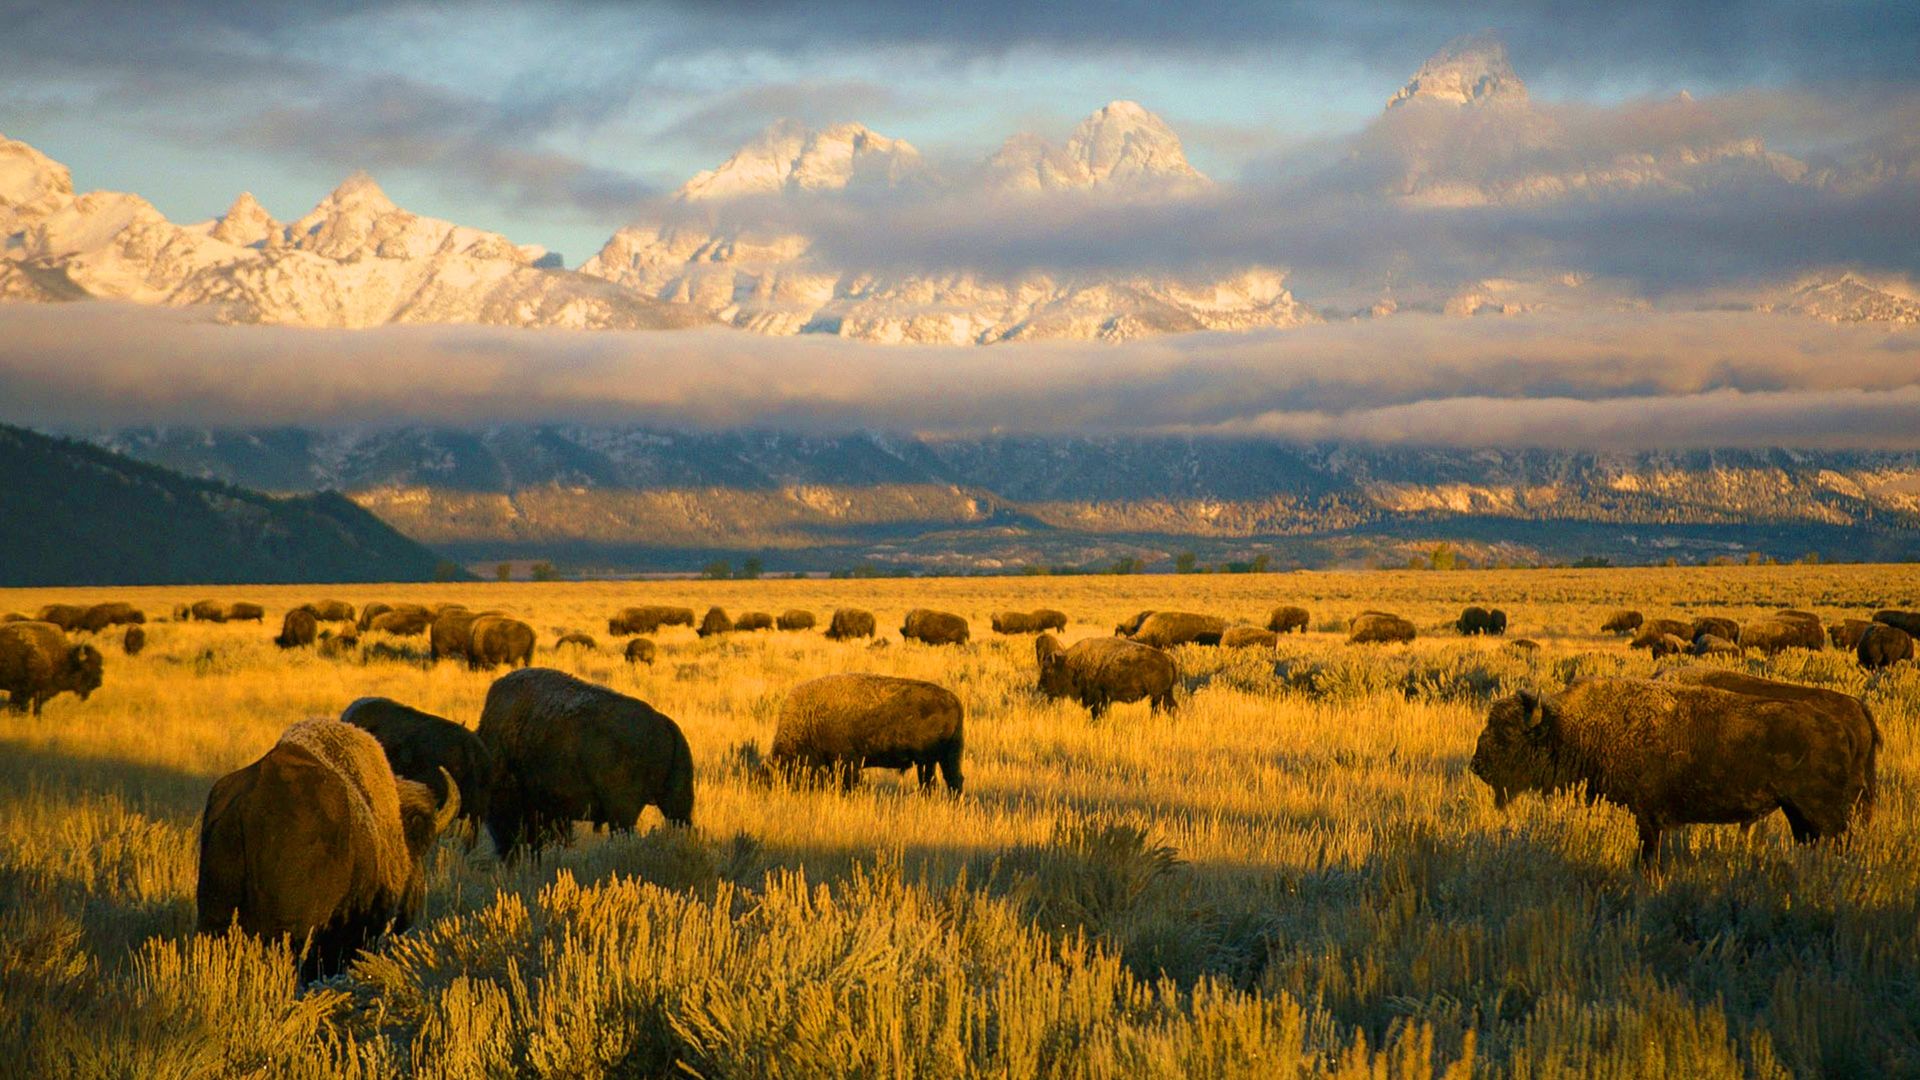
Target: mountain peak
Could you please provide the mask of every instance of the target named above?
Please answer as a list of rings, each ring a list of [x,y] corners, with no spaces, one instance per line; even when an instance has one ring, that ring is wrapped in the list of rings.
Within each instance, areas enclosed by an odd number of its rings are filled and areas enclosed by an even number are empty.
[[[37,207],[48,208],[73,194],[70,171],[29,144],[0,136],[0,206]]]
[[[357,170],[346,178],[327,196],[322,205],[330,205],[335,208],[359,210],[374,214],[382,214],[392,212],[398,209],[371,175],[363,170]]]
[[[238,246],[252,246],[266,241],[280,226],[250,192],[243,191],[217,222],[211,234],[215,239]]]
[[[1423,63],[1406,85],[1389,100],[1387,108],[1391,109],[1415,100],[1433,101],[1455,105],[1524,104],[1528,97],[1525,86],[1511,67],[1504,43],[1490,31],[1453,39]]]
[[[1037,191],[1086,189],[1108,185],[1153,184],[1183,186],[1204,183],[1207,179],[1188,162],[1178,135],[1157,115],[1132,100],[1115,100],[1095,111],[1078,124],[1063,148],[1031,133],[1010,137],[988,163],[1004,187]]]
[[[682,201],[714,200],[795,191],[841,190],[859,183],[894,186],[924,169],[918,150],[907,142],[881,135],[859,123],[843,122],[816,131],[788,118],[770,125],[715,169],[697,173],[677,193]]]

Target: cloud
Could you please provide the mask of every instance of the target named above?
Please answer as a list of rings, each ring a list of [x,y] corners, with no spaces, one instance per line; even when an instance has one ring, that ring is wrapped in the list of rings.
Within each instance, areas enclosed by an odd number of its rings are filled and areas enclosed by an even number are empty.
[[[1422,315],[1240,335],[1190,335],[1125,344],[1026,344],[987,348],[901,348],[819,338],[763,338],[722,330],[675,332],[534,332],[475,327],[408,327],[347,331],[213,325],[182,312],[95,303],[0,307],[0,419],[42,427],[479,425],[554,422],[837,432],[870,429],[939,433],[1210,433],[1425,444],[1576,446],[1764,446],[1920,448],[1920,335],[1745,313],[1635,314],[1585,318],[1452,319]]]

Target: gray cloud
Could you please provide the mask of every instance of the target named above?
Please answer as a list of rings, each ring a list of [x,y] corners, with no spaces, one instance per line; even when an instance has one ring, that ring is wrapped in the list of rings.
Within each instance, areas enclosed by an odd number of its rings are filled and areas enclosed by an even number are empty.
[[[106,304],[0,307],[0,419],[42,426],[94,427],[140,424],[353,426],[421,423],[472,425],[560,421],[707,428],[753,426],[806,431],[881,429],[943,433],[1196,432],[1426,444],[1581,446],[1756,446],[1920,448],[1920,333],[1827,325],[1793,317],[1727,313],[1635,314],[1585,318],[1450,319],[1424,315],[1242,335],[1192,335],[1113,346],[1089,343],[904,349],[827,339],[766,339],[727,331],[555,334],[472,327],[396,327],[362,332],[217,326],[180,312]]]

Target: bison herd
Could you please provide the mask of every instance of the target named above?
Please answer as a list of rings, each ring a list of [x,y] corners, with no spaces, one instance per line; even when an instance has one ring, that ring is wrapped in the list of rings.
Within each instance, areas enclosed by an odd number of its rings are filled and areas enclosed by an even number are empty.
[[[1722,616],[1702,616],[1687,620],[1668,618],[1646,619],[1636,610],[1615,610],[1601,625],[1601,633],[1630,635],[1629,648],[1649,650],[1656,657],[1687,655],[1698,657],[1721,655],[1737,656],[1752,650],[1769,656],[1793,648],[1819,652],[1830,646],[1852,652],[1860,666],[1873,671],[1915,658],[1914,635],[1920,632],[1920,613],[1888,609],[1875,612],[1870,619],[1848,618],[1824,627],[1816,614],[1785,607],[1746,624]]]

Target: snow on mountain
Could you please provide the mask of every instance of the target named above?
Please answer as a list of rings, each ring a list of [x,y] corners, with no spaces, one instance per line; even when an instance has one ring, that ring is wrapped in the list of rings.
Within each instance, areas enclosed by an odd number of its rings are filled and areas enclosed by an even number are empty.
[[[857,123],[843,123],[815,132],[792,120],[783,120],[769,127],[715,169],[696,174],[676,193],[679,200],[692,202],[805,191],[838,191],[870,184],[892,187],[926,174],[919,151],[906,141],[886,138]]]
[[[1522,105],[1528,102],[1528,91],[1511,66],[1503,43],[1490,33],[1456,38],[1427,60],[1412,77],[1387,103],[1388,110],[1414,102],[1430,102],[1449,105]]]
[[[1802,315],[1834,323],[1875,322],[1907,327],[1920,326],[1920,299],[1910,287],[1891,283],[1875,284],[1851,272],[1830,276],[1818,276],[1800,282],[1783,298],[1761,306],[1765,310]]]
[[[1133,101],[1115,100],[1085,119],[1061,148],[1035,134],[1014,135],[989,159],[988,166],[998,185],[1009,190],[1032,191],[1078,190],[1113,185],[1153,185],[1177,190],[1202,186],[1208,179],[1188,162],[1180,139],[1162,119]]]

